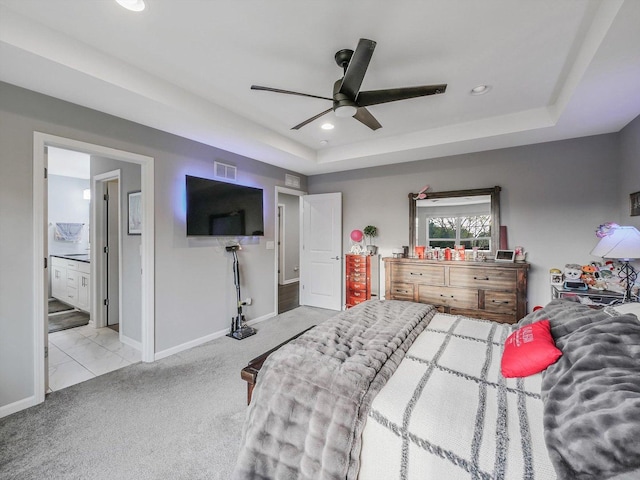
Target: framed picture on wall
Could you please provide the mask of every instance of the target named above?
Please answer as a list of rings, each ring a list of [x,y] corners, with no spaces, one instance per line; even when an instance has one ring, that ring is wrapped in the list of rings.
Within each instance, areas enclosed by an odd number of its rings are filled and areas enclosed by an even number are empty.
[[[128,193],[128,235],[141,235],[142,231],[142,215],[141,192],[139,191]]]
[[[630,194],[630,215],[632,216],[636,216],[640,215],[640,191]]]

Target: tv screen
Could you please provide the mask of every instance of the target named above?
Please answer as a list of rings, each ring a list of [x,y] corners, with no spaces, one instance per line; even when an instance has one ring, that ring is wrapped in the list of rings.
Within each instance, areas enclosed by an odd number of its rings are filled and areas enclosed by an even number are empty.
[[[187,236],[264,236],[263,213],[263,189],[245,186],[186,175],[186,199],[187,207],[186,218]]]

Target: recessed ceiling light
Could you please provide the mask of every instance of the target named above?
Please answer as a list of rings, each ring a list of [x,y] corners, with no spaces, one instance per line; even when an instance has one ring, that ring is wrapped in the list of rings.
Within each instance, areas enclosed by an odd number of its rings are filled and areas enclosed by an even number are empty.
[[[471,89],[470,94],[473,95],[482,95],[487,93],[491,90],[491,86],[489,85],[479,85]]]
[[[321,128],[325,130],[332,130],[334,127],[334,125],[330,123],[325,123],[321,125]]]
[[[143,0],[115,0],[118,4],[127,9],[132,11],[139,12],[144,10],[146,6]]]

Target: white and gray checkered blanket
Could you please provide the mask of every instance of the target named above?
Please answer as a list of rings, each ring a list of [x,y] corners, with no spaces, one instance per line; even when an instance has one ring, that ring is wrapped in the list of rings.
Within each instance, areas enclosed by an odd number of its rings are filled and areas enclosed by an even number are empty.
[[[373,401],[363,433],[360,480],[383,480],[527,479],[536,480],[557,479],[544,443],[543,428],[543,406],[540,397],[541,374],[519,379],[505,379],[500,373],[502,346],[512,329],[510,325],[443,314],[436,314],[425,331],[414,343],[394,374]]]

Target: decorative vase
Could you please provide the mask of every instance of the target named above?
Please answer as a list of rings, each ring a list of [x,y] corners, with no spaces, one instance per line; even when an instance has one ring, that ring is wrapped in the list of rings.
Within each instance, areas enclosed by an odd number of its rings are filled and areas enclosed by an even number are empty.
[[[367,250],[370,256],[371,255],[376,255],[377,253],[378,247],[375,245],[367,245]]]

